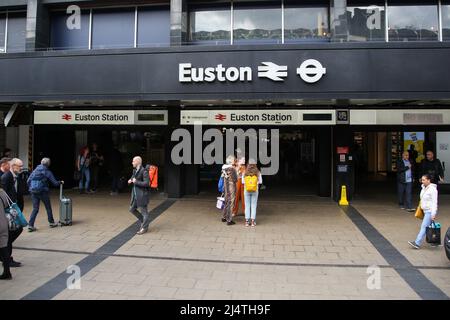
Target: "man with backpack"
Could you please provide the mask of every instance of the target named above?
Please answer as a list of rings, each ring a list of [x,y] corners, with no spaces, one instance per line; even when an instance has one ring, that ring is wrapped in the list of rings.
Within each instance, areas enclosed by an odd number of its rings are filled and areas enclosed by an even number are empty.
[[[132,177],[128,180],[128,184],[132,186],[132,191],[130,209],[129,211],[141,222],[141,226],[137,234],[142,235],[148,231],[150,220],[148,211],[149,195],[150,182],[149,177],[149,173],[148,169],[144,168],[142,164],[142,158],[138,156],[133,158],[132,162],[133,168],[133,172]]]
[[[37,215],[39,211],[40,201],[43,202],[47,212],[48,220],[51,229],[59,225],[53,221],[54,220],[49,194],[49,183],[56,187],[65,182],[62,181],[57,181],[52,173],[49,169],[50,163],[50,158],[43,158],[41,161],[41,165],[37,166],[28,179],[27,182],[32,201],[33,209],[30,219],[28,229],[29,233],[37,230],[34,225]]]

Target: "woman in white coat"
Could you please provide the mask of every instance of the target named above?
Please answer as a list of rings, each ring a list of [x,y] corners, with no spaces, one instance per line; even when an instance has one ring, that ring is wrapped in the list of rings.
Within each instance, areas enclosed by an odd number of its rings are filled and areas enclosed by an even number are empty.
[[[422,209],[424,213],[424,217],[421,226],[420,230],[415,241],[410,241],[408,242],[414,249],[419,249],[425,237],[426,233],[426,229],[436,218],[438,206],[438,193],[436,184],[431,183],[431,176],[428,174],[423,175],[421,180],[422,184],[422,189],[420,195],[420,204]]]

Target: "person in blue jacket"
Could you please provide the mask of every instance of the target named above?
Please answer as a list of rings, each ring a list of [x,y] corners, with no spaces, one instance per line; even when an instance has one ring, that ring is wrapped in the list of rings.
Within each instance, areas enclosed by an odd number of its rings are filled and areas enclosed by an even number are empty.
[[[56,187],[65,182],[61,181],[57,181],[52,173],[49,169],[50,163],[50,158],[43,158],[41,161],[41,165],[37,166],[30,176],[27,181],[28,186],[31,197],[33,209],[30,219],[28,229],[29,233],[37,230],[34,226],[35,220],[39,211],[40,203],[41,200],[43,202],[47,212],[48,220],[50,228],[53,228],[59,225],[54,221],[49,194],[49,183]]]

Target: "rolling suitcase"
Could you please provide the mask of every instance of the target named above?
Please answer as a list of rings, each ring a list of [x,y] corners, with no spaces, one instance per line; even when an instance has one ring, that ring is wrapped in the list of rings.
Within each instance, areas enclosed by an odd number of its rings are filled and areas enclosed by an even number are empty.
[[[63,184],[60,184],[60,211],[59,209],[60,217],[60,226],[71,226],[72,224],[72,200],[63,196]]]

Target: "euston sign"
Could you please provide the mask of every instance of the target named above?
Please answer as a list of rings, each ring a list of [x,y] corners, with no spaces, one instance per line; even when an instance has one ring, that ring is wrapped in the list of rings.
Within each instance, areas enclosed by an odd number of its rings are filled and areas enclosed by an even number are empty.
[[[167,125],[167,110],[161,110],[95,110],[61,110],[59,111],[34,111],[34,124],[49,124],[72,125]]]
[[[335,110],[296,110],[292,109],[284,110],[257,110],[181,110],[180,125],[194,125],[198,124],[207,125],[332,125],[336,124]]]
[[[249,82],[253,81],[253,70],[251,66],[231,67],[224,67],[221,63],[214,67],[193,67],[191,63],[179,63],[179,82],[183,83],[202,82],[207,82],[211,83],[216,81],[223,82]],[[324,68],[320,62],[314,59],[307,59],[296,69],[297,73],[302,80],[308,83],[314,83],[319,81],[326,73],[326,68]],[[288,75],[288,66],[284,65],[278,65],[272,62],[262,62],[257,69],[257,78],[266,78],[276,82],[283,82]]]

